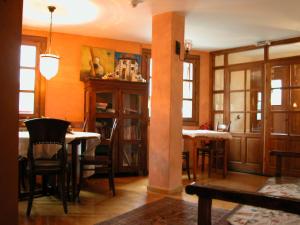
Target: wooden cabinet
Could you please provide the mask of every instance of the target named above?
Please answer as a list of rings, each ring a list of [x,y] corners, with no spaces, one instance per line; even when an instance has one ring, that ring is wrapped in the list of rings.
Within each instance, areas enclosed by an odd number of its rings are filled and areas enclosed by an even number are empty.
[[[114,154],[114,165],[116,173],[124,173],[147,174],[147,133],[148,111],[148,84],[139,82],[129,82],[125,81],[107,80],[90,79],[85,81],[85,117],[87,117],[87,130],[93,132],[97,132],[101,134],[103,144],[96,148],[96,154],[100,154],[106,143],[105,139],[109,138],[111,128],[113,119],[118,118],[119,122],[119,126]]]

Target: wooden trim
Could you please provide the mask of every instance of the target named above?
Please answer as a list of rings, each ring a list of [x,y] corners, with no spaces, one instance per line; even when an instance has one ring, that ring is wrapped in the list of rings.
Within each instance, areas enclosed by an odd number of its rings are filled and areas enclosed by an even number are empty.
[[[35,98],[34,113],[35,114],[19,114],[19,118],[21,119],[38,117],[45,116],[45,99],[46,79],[40,74],[39,67],[39,54],[46,51],[47,43],[47,38],[43,37],[36,36],[22,35],[22,44],[34,45],[37,47],[36,58],[35,75],[36,73],[35,88],[35,92],[34,90],[35,95],[34,100]]]

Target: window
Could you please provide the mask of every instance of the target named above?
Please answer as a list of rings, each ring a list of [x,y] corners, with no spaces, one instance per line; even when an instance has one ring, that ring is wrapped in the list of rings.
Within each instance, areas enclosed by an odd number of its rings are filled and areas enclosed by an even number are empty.
[[[44,80],[41,76],[38,69],[39,57],[40,52],[44,50],[45,48],[46,39],[44,38],[28,36],[22,36],[22,43],[20,49],[20,59],[19,94],[19,115],[20,119],[38,117],[44,115]]]
[[[183,117],[184,125],[198,125],[198,93],[199,81],[198,83],[200,57],[198,56],[188,55],[183,64],[183,92],[182,113]],[[147,49],[143,49],[142,56],[143,60],[142,65],[142,73],[148,81],[149,85],[149,95],[148,102],[149,114],[149,118],[151,115],[151,106],[152,84],[152,66],[151,51]]]

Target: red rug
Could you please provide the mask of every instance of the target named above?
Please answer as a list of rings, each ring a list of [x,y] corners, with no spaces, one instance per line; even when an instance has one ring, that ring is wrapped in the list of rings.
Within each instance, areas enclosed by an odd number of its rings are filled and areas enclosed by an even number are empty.
[[[163,198],[163,199],[150,203],[133,210],[109,220],[96,224],[97,225],[197,225],[197,204],[181,200],[170,198]],[[214,208],[212,211],[212,225],[220,225],[227,224],[224,219],[229,212],[223,209]]]

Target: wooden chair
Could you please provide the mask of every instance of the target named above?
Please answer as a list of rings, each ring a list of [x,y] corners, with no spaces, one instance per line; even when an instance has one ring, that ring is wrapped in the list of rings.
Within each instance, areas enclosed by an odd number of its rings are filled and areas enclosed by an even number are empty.
[[[189,151],[183,151],[182,154],[182,158],[185,163],[185,165],[184,170],[188,171],[187,172],[188,178],[190,181],[190,173],[189,158],[190,158],[189,155]]]
[[[79,185],[78,198],[83,182],[83,174],[84,170],[94,170],[94,168],[91,169],[84,166],[88,165],[101,166],[101,169],[106,171],[108,176],[110,191],[111,189],[114,197],[115,195],[114,172],[113,169],[113,156],[114,144],[116,137],[117,130],[118,124],[118,120],[114,118],[113,125],[111,131],[110,138],[108,141],[108,150],[106,155],[96,156],[88,156],[84,154],[83,153],[80,157],[80,178]]]
[[[67,129],[70,124],[68,121],[61,120],[57,119],[42,118],[38,119],[33,119],[25,121],[25,124],[28,130],[30,138],[29,142],[28,151],[28,166],[29,186],[30,192],[28,202],[27,212],[27,216],[30,216],[33,200],[36,181],[36,176],[39,175],[45,176],[48,175],[57,175],[59,179],[60,193],[62,200],[63,204],[64,212],[67,213],[67,203],[65,181],[65,177],[67,169],[67,152],[65,148],[65,137]],[[37,158],[36,156],[35,147],[41,144],[53,144],[60,146],[56,152],[51,156],[44,156]]]
[[[18,168],[19,172],[18,181],[18,194],[20,199],[21,197],[21,189],[25,190],[26,189],[25,180],[26,172],[27,162],[27,158],[24,157],[19,155],[18,158]]]
[[[214,164],[217,171],[217,169],[218,165],[224,161],[224,157],[225,147],[225,143],[224,139],[219,141],[211,141],[203,146],[203,147],[197,149],[197,162],[199,161],[199,157],[201,157],[201,170],[204,171],[205,161],[205,157],[207,156],[209,160],[208,165],[208,174],[209,178],[211,175],[211,171]],[[223,124],[217,123],[216,131],[225,132],[230,132],[230,124],[232,123],[227,124]],[[224,162],[223,167],[223,177],[225,177],[225,175]]]

